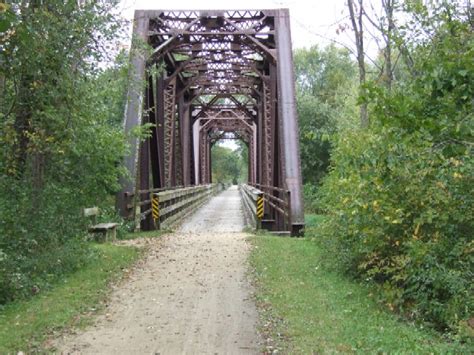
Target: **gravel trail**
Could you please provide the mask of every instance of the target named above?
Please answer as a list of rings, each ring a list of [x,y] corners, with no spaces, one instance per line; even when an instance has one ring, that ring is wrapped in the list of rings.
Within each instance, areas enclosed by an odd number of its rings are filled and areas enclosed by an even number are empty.
[[[256,330],[258,316],[252,297],[252,289],[246,277],[246,260],[250,247],[246,241],[246,235],[242,232],[243,220],[237,188],[233,187],[213,198],[193,215],[175,233],[149,241],[150,250],[144,262],[132,272],[129,278],[112,292],[105,314],[100,315],[93,326],[76,334],[70,334],[59,340],[56,346],[62,354],[258,354],[260,346]]]

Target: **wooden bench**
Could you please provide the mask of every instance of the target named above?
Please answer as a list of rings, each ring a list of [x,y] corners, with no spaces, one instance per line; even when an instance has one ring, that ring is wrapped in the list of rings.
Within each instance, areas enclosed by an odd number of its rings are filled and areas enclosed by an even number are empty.
[[[97,234],[101,236],[101,238],[96,238],[96,240],[101,241],[116,241],[116,228],[119,223],[102,223],[96,224],[96,218],[100,213],[99,207],[94,207],[90,208],[84,208],[84,217],[92,217],[93,221],[93,225],[88,228],[89,233]]]

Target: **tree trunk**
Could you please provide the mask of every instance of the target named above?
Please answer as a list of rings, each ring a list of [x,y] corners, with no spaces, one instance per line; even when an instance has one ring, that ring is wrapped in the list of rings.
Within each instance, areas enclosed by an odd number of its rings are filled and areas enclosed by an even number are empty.
[[[358,0],[359,4],[358,14],[356,15],[354,3],[354,0],[348,0],[348,6],[353,29],[355,34],[355,38],[357,53],[357,59],[359,71],[359,81],[360,85],[359,92],[361,96],[365,96],[366,91],[364,86],[366,82],[366,74],[364,52],[363,29],[362,17],[363,15],[363,0]],[[368,127],[369,123],[367,107],[367,103],[362,103],[360,107],[360,122],[362,127]]]
[[[393,72],[391,56],[392,56],[392,33],[394,28],[393,15],[393,10],[394,0],[385,0],[382,2],[387,18],[387,32],[385,33],[385,37],[386,47],[384,52],[385,60],[385,67],[386,85],[388,90],[390,91],[392,86],[393,78]]]
[[[15,176],[21,178],[25,171],[27,156],[27,150],[29,141],[27,133],[29,130],[32,116],[28,93],[31,80],[28,76],[23,76],[18,87],[17,100],[15,115],[14,127],[17,138],[17,141],[14,147],[14,151],[16,163]]]
[[[29,157],[28,151],[29,139],[28,133],[31,132],[33,116],[32,109],[33,103],[31,97],[31,87],[35,78],[27,64],[22,64],[21,72],[16,97],[14,128],[17,137],[17,141],[14,147],[14,151],[16,163],[15,176],[20,179],[24,176],[26,169],[26,164]],[[20,11],[22,22],[29,23],[34,16],[34,12],[42,5],[40,0],[22,0]],[[43,158],[37,163],[35,157],[31,167],[34,184],[43,180],[43,176],[35,176],[36,171],[42,171],[42,168],[38,170],[36,165],[43,166]]]

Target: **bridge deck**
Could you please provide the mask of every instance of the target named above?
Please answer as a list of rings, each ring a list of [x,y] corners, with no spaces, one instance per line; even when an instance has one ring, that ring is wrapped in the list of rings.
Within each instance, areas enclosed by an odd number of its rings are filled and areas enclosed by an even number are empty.
[[[241,198],[237,186],[233,186],[220,194],[214,197],[187,219],[181,227],[181,232],[241,232],[244,227],[244,219],[242,211]]]

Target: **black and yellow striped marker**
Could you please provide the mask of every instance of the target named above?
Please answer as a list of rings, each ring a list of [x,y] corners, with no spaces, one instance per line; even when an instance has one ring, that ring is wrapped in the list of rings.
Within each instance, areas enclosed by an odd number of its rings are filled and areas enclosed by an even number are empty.
[[[257,198],[257,207],[256,211],[257,217],[258,219],[262,219],[264,214],[264,199],[263,195],[259,195]]]
[[[152,214],[153,218],[155,221],[159,219],[160,215],[159,206],[159,198],[157,195],[153,195],[152,198]]]

